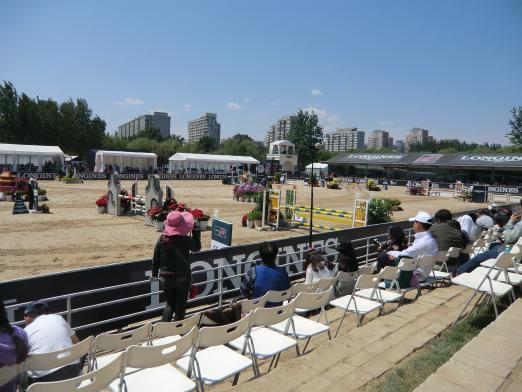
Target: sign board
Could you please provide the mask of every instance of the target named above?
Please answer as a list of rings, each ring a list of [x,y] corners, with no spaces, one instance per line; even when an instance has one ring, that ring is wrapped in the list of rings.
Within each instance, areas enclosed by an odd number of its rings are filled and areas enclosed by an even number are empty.
[[[370,200],[366,199],[355,199],[354,205],[353,220],[353,227],[362,227],[366,226],[367,222],[368,209]]]
[[[232,232],[233,224],[217,219],[213,219],[212,222],[211,245],[211,249],[220,249],[226,247],[231,246],[232,240]]]

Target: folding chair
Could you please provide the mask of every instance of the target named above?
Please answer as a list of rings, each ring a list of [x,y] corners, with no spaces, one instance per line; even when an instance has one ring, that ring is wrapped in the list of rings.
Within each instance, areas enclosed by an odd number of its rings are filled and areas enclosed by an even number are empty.
[[[143,326],[127,332],[113,334],[109,333],[104,333],[97,335],[94,341],[93,360],[91,368],[103,367],[110,362],[124,350],[129,346],[148,342],[150,337],[150,332],[152,327],[152,323],[148,323]],[[111,354],[99,355],[99,352],[112,352]]]
[[[347,295],[330,301],[330,305],[343,309],[344,312],[334,337],[336,337],[348,312],[357,314],[358,325],[360,327],[363,317],[367,314],[375,310],[383,308],[381,302],[371,300],[351,294],[353,295]],[[381,276],[369,275],[362,275],[358,277],[354,290],[354,293],[363,289],[375,289],[379,282]]]
[[[471,273],[472,274],[480,276],[489,275],[493,280],[509,284],[513,286],[520,286],[522,283],[522,273],[508,272],[512,265],[516,264],[516,258],[513,253],[500,253],[494,261],[489,267],[485,267],[481,266],[474,269]]]
[[[116,379],[119,379],[122,371],[123,359],[123,353],[119,353],[113,360],[97,370],[92,371],[75,378],[56,382],[36,383],[32,384],[27,390],[27,392],[98,392],[104,390]]]
[[[381,304],[387,303],[400,302],[402,298],[402,294],[397,291],[379,288],[378,284],[382,279],[393,280],[398,279],[399,275],[399,269],[396,267],[386,266],[379,274],[375,275],[369,275],[378,278],[376,282],[374,282],[375,286],[372,288],[366,288],[362,289],[354,290],[353,294],[359,297],[381,302]]]
[[[255,375],[256,371],[254,360],[243,355],[247,352],[252,355],[251,348],[249,347],[248,340],[245,340],[245,344],[240,353],[239,353],[224,345],[243,335],[249,330],[250,326],[252,313],[249,313],[246,317],[236,322],[224,326],[208,327],[203,327],[199,331],[193,353],[190,357],[183,357],[176,362],[177,366],[187,372],[194,368],[194,374],[203,392],[205,385],[213,385],[218,383],[239,373],[249,367],[252,367]],[[237,376],[232,383],[235,385],[237,381]]]
[[[112,383],[111,387],[113,391],[144,391],[148,390],[156,392],[167,391],[179,391],[184,392],[193,391],[196,387],[196,383],[170,364],[173,363],[190,351],[193,346],[197,332],[197,327],[193,326],[184,336],[175,341],[161,345],[153,346],[148,346],[134,345],[127,348],[125,352],[124,361],[124,369],[120,379]]]
[[[201,317],[201,313],[198,313],[184,320],[167,322],[156,322],[152,327],[149,345],[156,346],[162,345],[173,342],[180,339],[182,335],[183,335],[190,331],[193,327],[198,325]]]
[[[52,352],[47,353],[35,354],[28,356],[25,362],[25,372],[31,372],[46,371],[63,367],[72,364],[73,362],[80,361],[82,357],[87,356],[89,359],[87,362],[89,364],[91,354],[92,352],[94,338],[91,336],[78,343],[73,345],[70,347]],[[88,368],[90,371],[90,368],[88,364]]]
[[[330,288],[329,290],[317,293],[299,293],[293,301],[296,309],[298,308],[307,310],[320,309],[319,318],[315,321],[295,314],[288,320],[269,326],[273,329],[284,334],[289,334],[289,324],[294,326],[293,336],[299,340],[306,340],[305,346],[301,352],[304,353],[312,337],[327,332],[330,340],[331,338],[330,329],[325,307],[333,296],[333,288]],[[319,322],[324,314],[326,325]]]
[[[412,286],[401,287],[399,283],[399,278],[395,279],[397,280],[392,280],[389,288],[387,289],[395,289],[401,293],[403,298],[401,301],[403,301],[405,294],[410,291],[417,290],[417,294],[415,299],[421,295],[420,287],[416,287]],[[405,272],[414,272],[417,267],[417,260],[414,259],[402,258],[399,263],[398,268],[400,272],[404,271]],[[387,288],[385,282],[380,282],[378,287],[385,289]]]
[[[267,308],[258,308],[253,312],[250,330],[244,335],[230,342],[230,346],[241,351],[245,344],[245,339],[250,339],[251,348],[256,367],[257,377],[260,374],[259,369],[258,360],[263,360],[268,358],[272,358],[268,371],[271,371],[272,366],[276,367],[281,353],[291,348],[296,347],[297,355],[300,354],[296,340],[267,327],[282,322],[291,318],[294,312],[295,302],[277,307]]]
[[[522,255],[522,245],[514,245],[508,254],[510,254],[513,256],[512,261],[512,265],[507,268],[507,271],[520,274],[522,273],[522,266],[518,261]],[[497,258],[491,258],[481,263],[481,266],[488,268],[492,266],[495,268]]]
[[[358,275],[357,272],[349,272],[339,271],[336,276],[336,284],[334,287],[335,297],[338,297],[352,293],[355,286],[356,279]]]
[[[247,314],[252,311],[258,308],[259,307],[264,307],[267,301],[266,299],[268,293],[263,296],[259,298],[253,299],[244,299],[237,302],[237,303],[241,305],[241,310],[242,314]]]
[[[426,280],[418,282],[421,288],[427,288],[431,289],[431,287],[439,281],[435,278],[434,274],[436,271],[434,270],[436,263],[436,256],[422,255],[419,259],[417,264],[417,268],[427,275]]]
[[[24,363],[19,363],[21,364],[17,364],[9,366],[4,366],[0,367],[0,386],[2,386],[17,377],[18,375],[23,373],[24,369]]]

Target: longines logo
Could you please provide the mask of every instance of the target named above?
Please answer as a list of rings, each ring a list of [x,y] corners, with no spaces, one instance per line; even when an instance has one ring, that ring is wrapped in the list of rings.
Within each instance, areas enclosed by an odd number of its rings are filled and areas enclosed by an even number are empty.
[[[395,159],[400,159],[404,156],[402,155],[391,154],[389,155],[384,155],[356,154],[351,154],[346,156],[346,158],[351,159],[359,159],[371,161],[372,160]]]
[[[459,159],[464,161],[468,160],[475,161],[498,162],[518,162],[522,161],[522,156],[463,156]]]

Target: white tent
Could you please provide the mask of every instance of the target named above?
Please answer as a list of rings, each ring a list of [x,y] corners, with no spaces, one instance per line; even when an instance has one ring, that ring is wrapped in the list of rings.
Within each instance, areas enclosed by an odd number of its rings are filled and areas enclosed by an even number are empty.
[[[169,166],[170,172],[176,172],[182,170],[195,170],[220,171],[225,172],[230,170],[230,167],[237,167],[244,164],[253,165],[258,165],[260,162],[254,158],[249,156],[218,155],[212,154],[177,153],[169,157]]]
[[[328,164],[327,164],[315,162],[313,164],[313,168],[314,174],[319,175],[327,174],[328,170]],[[310,164],[305,167],[305,171],[306,173],[310,173],[312,169],[312,164]]]
[[[119,168],[120,172],[124,172],[127,167],[135,169],[144,170],[155,169],[157,165],[157,155],[153,153],[141,152],[115,151],[97,150],[95,157],[95,165],[94,172],[104,172],[110,165],[114,171],[116,164]]]
[[[26,145],[14,144],[0,144],[0,166],[6,166],[15,171],[39,171],[52,170],[56,168],[62,169],[64,165],[64,154],[60,147],[56,146]]]

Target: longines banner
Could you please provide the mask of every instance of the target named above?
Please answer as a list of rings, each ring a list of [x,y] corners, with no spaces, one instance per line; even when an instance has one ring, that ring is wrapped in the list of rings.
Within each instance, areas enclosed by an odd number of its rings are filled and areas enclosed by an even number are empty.
[[[492,166],[507,167],[505,166],[514,167],[522,167],[522,155],[502,155],[460,155],[452,161],[452,165],[461,166],[467,165],[472,166]]]
[[[522,195],[522,187],[501,186],[487,186],[487,189],[488,193],[503,194],[518,195]]]
[[[220,180],[225,178],[226,174],[190,174],[168,173],[164,173],[160,174],[156,174],[162,180]],[[22,172],[18,173],[12,173],[23,178],[35,178],[39,180],[55,180],[57,176],[57,173],[47,172]],[[78,178],[85,180],[110,180],[110,173],[82,172],[77,174]],[[148,174],[144,173],[119,173],[120,180],[148,180]]]
[[[51,172],[13,172],[12,174],[17,176],[21,178],[25,178],[27,179],[34,178],[38,180],[53,180],[57,177],[57,173]]]
[[[349,154],[342,156],[338,159],[332,158],[331,163],[335,164],[344,163],[366,163],[370,162],[383,163],[394,163],[399,161],[406,156],[403,154]]]

